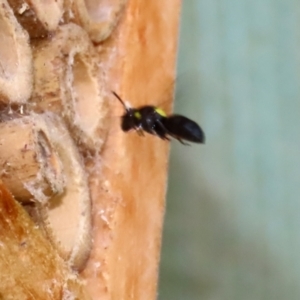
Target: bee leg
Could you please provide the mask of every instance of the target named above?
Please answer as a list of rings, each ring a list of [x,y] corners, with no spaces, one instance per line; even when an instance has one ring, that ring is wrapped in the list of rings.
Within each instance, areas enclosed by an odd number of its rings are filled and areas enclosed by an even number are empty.
[[[154,129],[153,132],[153,134],[157,135],[159,137],[164,140],[170,141],[170,138],[166,135],[169,135],[169,132],[168,131],[162,123],[163,122],[157,121],[155,125],[157,126],[157,130]]]
[[[180,138],[177,136],[171,133],[164,125],[161,121],[157,121],[157,123],[164,132],[170,136],[177,140],[182,144],[186,146],[190,146],[190,144],[186,143]],[[169,140],[171,140],[165,135],[165,136],[161,138]]]
[[[136,127],[135,129],[138,135],[141,136],[145,136],[144,133],[143,129],[140,127]]]
[[[152,131],[148,133],[152,133],[150,134],[154,135],[164,140],[165,138],[165,136],[164,135],[159,133],[154,129],[152,130],[150,130]]]
[[[154,131],[153,134],[157,136],[163,140],[170,141],[171,139],[165,134],[161,134],[163,133],[159,134],[158,133]]]
[[[181,139],[177,137],[173,137],[176,139],[182,144],[186,146],[192,146],[190,144],[186,143]]]
[[[157,124],[161,129],[164,133],[165,134],[160,136],[162,139],[170,141],[171,139],[166,135],[168,135],[173,138],[177,140],[182,144],[188,146],[190,146],[190,144],[186,143],[181,139],[177,136],[171,133],[164,125],[161,121],[157,121]]]

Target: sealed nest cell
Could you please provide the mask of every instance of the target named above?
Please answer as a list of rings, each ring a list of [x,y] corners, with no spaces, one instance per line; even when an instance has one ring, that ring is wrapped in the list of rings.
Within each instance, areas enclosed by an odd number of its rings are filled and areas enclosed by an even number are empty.
[[[112,32],[120,18],[123,11],[128,0],[66,0],[65,5],[66,7],[64,17],[67,21],[73,22],[83,27],[90,37],[93,42],[99,43],[107,38]]]
[[[22,117],[8,120],[0,123],[0,164],[2,167],[0,177],[3,182],[12,192],[17,199],[25,203],[36,201],[45,203],[49,198],[63,193],[65,185],[65,171],[60,157],[58,151],[58,145],[54,142],[53,130],[44,118],[37,115]]]
[[[0,163],[3,167],[0,177],[5,185],[10,189],[17,199],[26,205],[34,219],[64,259],[75,269],[80,269],[86,260],[91,246],[91,201],[87,178],[82,159],[76,146],[62,119],[53,113],[45,113],[40,115],[34,114],[27,116],[20,117],[0,123]]]
[[[0,0],[0,78],[0,103],[9,104],[7,103],[24,104],[28,99],[32,91],[32,83],[33,79],[32,66],[32,54],[29,42],[29,37],[27,33],[18,22],[11,8],[6,0]]]
[[[0,180],[0,234],[1,240],[0,263],[0,269],[5,271],[0,272],[0,299],[47,299],[51,300],[66,299],[92,300],[88,294],[84,283],[64,262],[41,232],[29,217],[20,204],[16,201]]]
[[[99,67],[99,61],[97,58],[96,52],[86,32],[80,27],[74,24],[68,24],[60,27],[54,35],[49,39],[35,43],[33,52],[34,62],[34,72],[35,82],[32,96],[30,100],[31,107],[34,111],[39,112],[51,111],[62,116],[68,125],[76,142],[82,148],[94,152],[100,150],[105,139],[108,126],[106,118],[108,111],[108,103],[104,85],[104,80],[102,71]]]

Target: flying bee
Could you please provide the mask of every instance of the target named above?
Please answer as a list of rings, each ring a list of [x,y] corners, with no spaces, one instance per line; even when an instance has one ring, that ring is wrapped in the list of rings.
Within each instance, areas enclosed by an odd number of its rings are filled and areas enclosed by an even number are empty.
[[[196,143],[205,143],[205,136],[203,131],[197,123],[183,116],[174,114],[169,116],[160,108],[148,105],[136,108],[132,108],[125,104],[125,103],[117,93],[112,92],[114,96],[118,99],[125,109],[125,112],[122,117],[121,124],[121,129],[125,132],[133,129],[136,130],[139,135],[144,135],[144,132],[157,136],[164,140],[170,140],[171,137],[179,141],[180,143],[185,144],[183,140]]]

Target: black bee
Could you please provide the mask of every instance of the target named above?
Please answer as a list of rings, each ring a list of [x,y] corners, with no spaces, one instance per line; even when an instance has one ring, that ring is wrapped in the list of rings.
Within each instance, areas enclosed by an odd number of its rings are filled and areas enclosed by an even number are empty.
[[[124,115],[122,116],[121,127],[124,132],[134,129],[139,135],[143,135],[146,132],[157,136],[164,140],[170,140],[170,137],[176,139],[183,144],[187,144],[182,141],[184,140],[196,143],[205,143],[205,136],[203,131],[197,123],[181,115],[172,115],[168,116],[162,109],[154,106],[143,106],[136,108],[128,107],[117,93],[112,92],[114,95],[121,103],[125,109]]]

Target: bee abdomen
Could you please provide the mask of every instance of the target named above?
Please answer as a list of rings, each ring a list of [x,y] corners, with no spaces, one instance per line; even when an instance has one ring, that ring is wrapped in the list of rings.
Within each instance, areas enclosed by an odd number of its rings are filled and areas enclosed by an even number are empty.
[[[163,123],[166,128],[170,134],[177,138],[192,142],[199,143],[204,143],[205,141],[205,135],[203,131],[199,125],[195,122],[191,120],[186,117],[179,115],[171,115],[171,116],[165,119],[164,119]]]

